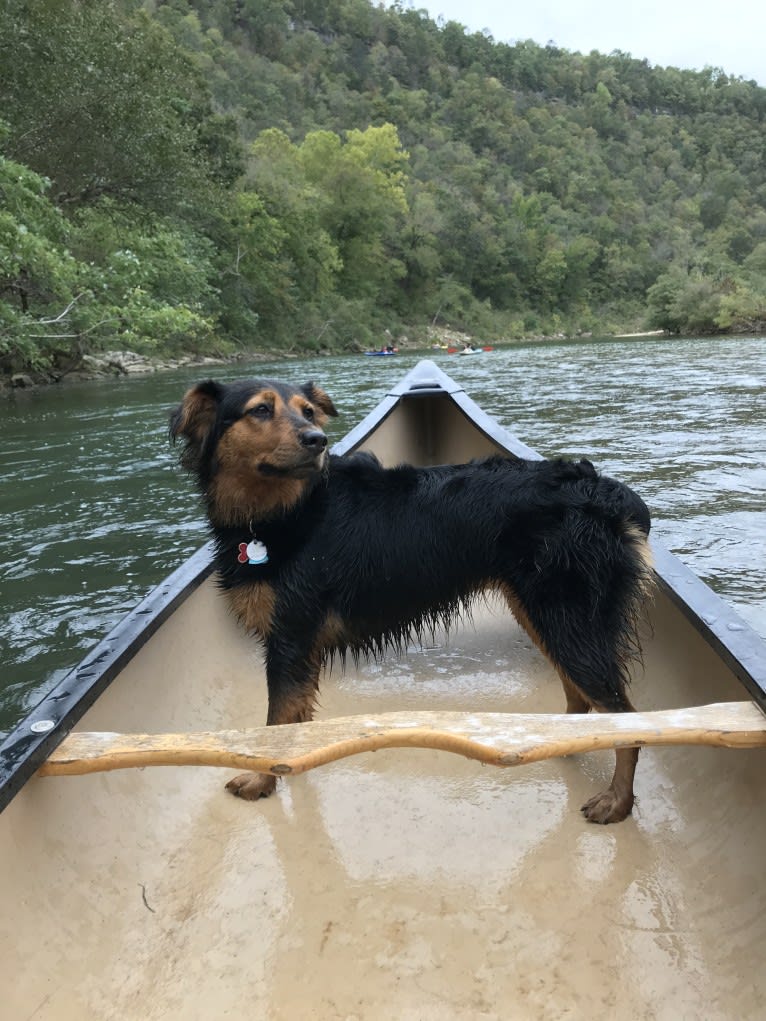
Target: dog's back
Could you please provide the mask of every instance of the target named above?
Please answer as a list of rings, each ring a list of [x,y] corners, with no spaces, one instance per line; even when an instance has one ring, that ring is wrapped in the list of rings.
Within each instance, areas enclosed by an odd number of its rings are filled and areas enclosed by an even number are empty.
[[[257,571],[258,580],[294,594],[290,611],[296,627],[309,630],[318,619],[331,618],[336,622],[332,651],[373,651],[448,624],[466,610],[474,593],[497,587],[525,607],[529,621],[551,649],[556,644],[549,632],[560,616],[577,619],[597,612],[599,607],[620,607],[618,618],[633,622],[632,596],[646,570],[642,539],[648,526],[648,512],[638,497],[616,481],[598,477],[589,462],[488,460],[460,466],[383,468],[367,454],[346,459],[331,458],[328,475],[295,508],[256,526],[257,536],[269,551],[269,562]],[[222,581],[228,589],[253,582],[253,568],[239,563],[233,552],[241,540],[241,530],[217,530]]]

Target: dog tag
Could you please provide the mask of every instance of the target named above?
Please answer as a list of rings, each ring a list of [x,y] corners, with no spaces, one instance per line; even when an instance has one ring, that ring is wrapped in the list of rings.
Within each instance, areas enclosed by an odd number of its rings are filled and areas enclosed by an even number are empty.
[[[266,546],[261,542],[255,538],[247,543],[243,542],[239,544],[239,549],[237,558],[239,563],[247,563],[253,565],[258,565],[268,563],[268,552]]]

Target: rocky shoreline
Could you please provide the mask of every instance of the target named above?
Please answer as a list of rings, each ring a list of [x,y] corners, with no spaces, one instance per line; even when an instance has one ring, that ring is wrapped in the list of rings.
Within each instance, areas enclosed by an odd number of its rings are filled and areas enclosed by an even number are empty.
[[[226,355],[215,356],[192,354],[174,357],[145,355],[131,350],[112,350],[98,353],[84,354],[67,365],[61,363],[47,370],[36,372],[29,371],[0,375],[0,394],[54,384],[146,375],[191,366],[219,366],[233,363],[298,358],[300,353],[279,351],[264,352],[240,351]],[[463,347],[476,342],[476,338],[460,330],[432,326],[427,330],[425,343],[417,344],[404,335],[393,341],[400,350],[427,350],[449,346]],[[664,330],[617,334],[614,338],[636,338],[664,335]],[[529,337],[512,341],[518,343],[567,339],[563,333],[553,336]],[[590,333],[579,334],[580,339],[589,338]]]
[[[53,384],[145,375],[191,366],[214,366],[243,361],[264,360],[275,356],[261,353],[241,352],[227,356],[186,355],[173,358],[148,356],[129,350],[116,350],[84,355],[70,367],[59,366],[50,370],[38,373],[22,372],[15,373],[0,381],[0,389],[18,390]]]

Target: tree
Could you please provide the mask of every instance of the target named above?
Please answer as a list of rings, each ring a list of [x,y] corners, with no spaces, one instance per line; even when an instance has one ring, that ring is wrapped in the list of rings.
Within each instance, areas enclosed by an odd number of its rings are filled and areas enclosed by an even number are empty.
[[[307,181],[315,187],[319,196],[320,222],[336,247],[341,263],[338,275],[338,289],[346,297],[392,301],[396,282],[405,274],[399,238],[408,210],[405,188],[408,154],[403,150],[395,127],[389,123],[381,126],[347,132],[345,143],[334,132],[311,132],[299,148],[300,159]]]
[[[306,175],[299,150],[282,131],[271,129],[261,134],[252,147],[248,183],[262,199],[269,214],[277,219],[284,232],[282,246],[283,254],[289,261],[291,287],[298,303],[322,305],[334,291],[341,262],[337,247],[322,222],[322,196]]]
[[[232,133],[233,121],[213,115],[206,89],[191,60],[161,26],[142,11],[124,16],[116,4],[97,0],[40,0],[31,5],[20,0],[7,0],[0,26],[0,51],[16,55],[0,64],[0,90],[5,98],[4,113],[12,129],[8,145],[9,155],[51,179],[54,202],[82,204],[102,196],[134,201],[166,212],[212,177],[229,184],[237,174],[239,144]]]
[[[74,339],[68,319],[76,304],[84,296],[78,289],[78,264],[67,249],[69,231],[67,222],[48,197],[50,181],[0,154],[0,274],[0,364],[5,372],[25,368],[44,368],[49,365],[56,350],[63,349]],[[0,121],[0,142],[6,137],[7,127]]]

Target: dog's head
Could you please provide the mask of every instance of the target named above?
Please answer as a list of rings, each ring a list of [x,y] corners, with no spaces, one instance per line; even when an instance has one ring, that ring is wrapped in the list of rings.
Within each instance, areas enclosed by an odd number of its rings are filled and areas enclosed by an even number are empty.
[[[171,413],[170,434],[174,440],[182,438],[185,442],[180,461],[196,478],[207,499],[211,520],[218,524],[240,524],[273,516],[294,505],[322,474],[327,464],[327,439],[322,427],[329,416],[338,415],[333,403],[325,392],[311,383],[298,387],[272,381],[254,380],[225,384],[210,380],[193,386],[185,395],[181,404]]]

